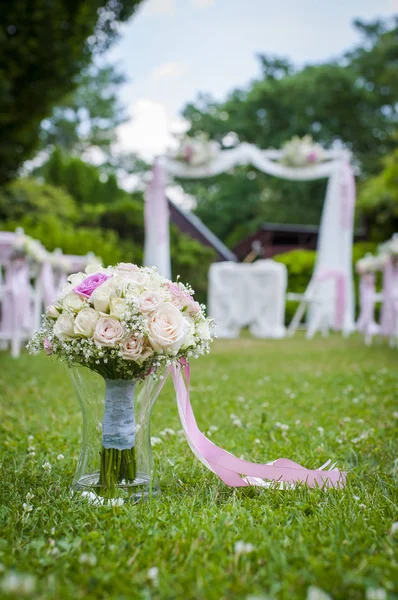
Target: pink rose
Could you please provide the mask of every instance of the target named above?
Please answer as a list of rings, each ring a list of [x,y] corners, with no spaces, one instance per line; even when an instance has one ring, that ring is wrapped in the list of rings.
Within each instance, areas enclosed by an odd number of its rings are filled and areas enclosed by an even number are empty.
[[[47,339],[49,338],[45,338],[43,345],[44,351],[45,351],[47,355],[51,355],[53,351],[53,348],[51,342]]]
[[[186,292],[182,290],[178,284],[174,283],[168,283],[168,289],[171,293],[172,297],[171,301],[173,305],[182,310],[186,308],[190,314],[194,314],[200,311],[200,307],[199,303],[195,301],[193,297]]]
[[[102,285],[102,284],[112,276],[104,273],[95,273],[90,275],[83,280],[80,284],[73,288],[74,292],[88,298],[91,296],[95,289]]]
[[[307,158],[308,162],[313,163],[314,163],[318,160],[318,156],[316,152],[317,151],[311,151],[307,156]]]
[[[166,302],[161,305],[152,315],[148,323],[149,333],[149,341],[153,349],[157,352],[161,353],[165,352],[171,354],[176,355],[183,343],[187,333],[187,323],[182,314],[172,303]]]
[[[140,297],[139,301],[142,312],[146,313],[150,313],[155,310],[163,303],[164,299],[161,294],[154,292],[144,292]]]
[[[93,337],[96,344],[101,346],[108,347],[113,347],[116,343],[121,341],[125,334],[123,327],[117,319],[112,317],[101,317],[97,322],[95,328]]]
[[[152,349],[147,345],[145,345],[143,338],[136,338],[132,333],[122,345],[121,350],[124,359],[134,361],[140,364],[153,354]]]

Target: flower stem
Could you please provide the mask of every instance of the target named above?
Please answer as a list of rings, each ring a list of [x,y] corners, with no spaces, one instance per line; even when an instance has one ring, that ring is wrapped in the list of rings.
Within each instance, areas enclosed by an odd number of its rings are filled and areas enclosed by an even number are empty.
[[[97,488],[97,492],[101,495],[108,491],[112,493],[119,485],[128,485],[134,482],[136,475],[136,465],[135,448],[120,450],[112,448],[106,448],[102,447],[100,458],[100,474]]]

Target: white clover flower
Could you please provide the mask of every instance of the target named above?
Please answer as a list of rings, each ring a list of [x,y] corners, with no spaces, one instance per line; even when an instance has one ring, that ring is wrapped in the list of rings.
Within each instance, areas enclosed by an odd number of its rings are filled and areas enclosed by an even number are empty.
[[[156,437],[153,437],[152,435],[151,440],[151,445],[154,446],[158,445],[158,444],[162,443],[162,440],[160,438]]]
[[[398,522],[393,522],[395,523],[392,523],[390,531],[390,535],[393,536],[398,533]]]
[[[34,592],[36,585],[36,580],[34,576],[30,575],[23,574],[19,574],[15,572],[10,572],[5,575],[1,583],[1,588],[4,593],[12,595],[19,597],[32,594]]]
[[[289,425],[276,422],[275,426],[283,431],[285,431],[289,430]]]
[[[97,563],[97,559],[95,555],[86,553],[84,553],[80,555],[79,559],[79,563],[83,565],[95,566]]]
[[[47,460],[46,462],[42,464],[42,467],[45,471],[50,472],[51,472],[52,467],[50,463]]]
[[[34,436],[33,435],[29,435],[28,438],[28,442],[30,443],[34,440]]]
[[[152,582],[153,585],[157,586],[159,583],[159,571],[157,567],[152,567],[148,570],[147,575],[148,579]]]
[[[62,454],[58,454],[57,456],[57,460],[59,460],[59,461],[64,459],[64,455]]]
[[[325,434],[324,433],[324,428],[320,426],[320,427],[317,428],[317,430],[320,434],[321,435]]]
[[[257,438],[254,440],[255,445],[256,444],[261,444],[261,440]]]
[[[29,503],[23,503],[23,508],[25,513],[28,513],[32,511],[33,510],[33,506]]]
[[[310,586],[307,591],[307,596],[306,600],[332,600],[332,597],[319,588],[315,586]]]
[[[234,548],[235,554],[238,555],[248,554],[254,551],[254,546],[250,543],[246,543],[243,541],[239,541],[235,543]]]
[[[113,507],[120,507],[124,505],[124,501],[123,498],[114,498],[109,500],[109,505]]]
[[[366,591],[366,600],[387,600],[387,593],[385,589],[381,588],[368,588]]]

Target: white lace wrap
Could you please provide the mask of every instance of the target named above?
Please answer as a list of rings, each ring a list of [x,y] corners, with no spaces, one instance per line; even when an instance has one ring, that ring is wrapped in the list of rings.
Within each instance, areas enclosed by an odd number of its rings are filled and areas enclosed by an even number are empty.
[[[104,411],[102,437],[102,446],[107,449],[111,448],[119,450],[125,450],[134,447],[135,441],[136,427],[134,413],[134,400],[136,381],[114,380],[106,379],[105,407]]]

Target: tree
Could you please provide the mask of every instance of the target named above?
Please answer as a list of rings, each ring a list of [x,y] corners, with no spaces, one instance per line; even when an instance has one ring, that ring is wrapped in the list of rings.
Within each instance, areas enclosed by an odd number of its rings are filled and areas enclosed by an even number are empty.
[[[255,144],[261,148],[278,147],[295,135],[302,136],[309,133],[326,148],[340,143],[351,149],[361,169],[361,179],[378,171],[384,155],[396,146],[393,134],[398,122],[398,17],[389,23],[378,21],[370,24],[356,23],[363,36],[363,41],[359,46],[336,61],[297,69],[287,60],[264,56],[259,57],[263,71],[262,77],[244,89],[233,90],[224,102],[217,102],[202,94],[196,102],[187,105],[182,113],[190,122],[190,135],[203,130],[225,147],[244,141]],[[263,175],[250,167],[241,167],[229,175],[223,175],[208,182],[208,188],[204,182],[182,182],[185,189],[197,198],[197,213],[211,229],[218,226],[218,234],[231,246],[240,237],[254,230],[261,221],[303,222],[315,224],[319,222],[325,189],[325,183],[294,184]],[[222,215],[217,224],[213,214]]]
[[[363,216],[373,239],[376,241],[381,242],[390,238],[392,234],[398,231],[398,150],[396,150],[384,159],[384,168],[379,175],[370,178],[365,182],[360,190],[358,201],[358,209]]]
[[[75,78],[76,89],[70,92],[63,100],[62,104],[54,108],[51,115],[42,122],[40,134],[41,145],[44,150],[58,146],[68,153],[81,154],[93,147],[97,147],[107,154],[111,145],[116,139],[116,128],[126,120],[125,112],[119,101],[117,93],[119,87],[125,80],[124,76],[117,72],[113,66],[100,67],[94,64],[88,67]]]
[[[0,184],[13,178],[24,161],[31,156],[38,144],[40,124],[50,114],[53,107],[60,103],[65,96],[79,84],[79,75],[90,63],[93,55],[107,49],[117,35],[117,24],[128,20],[142,0],[44,0],[0,0],[0,12],[6,17],[0,31],[0,135],[2,142],[0,146]]]

